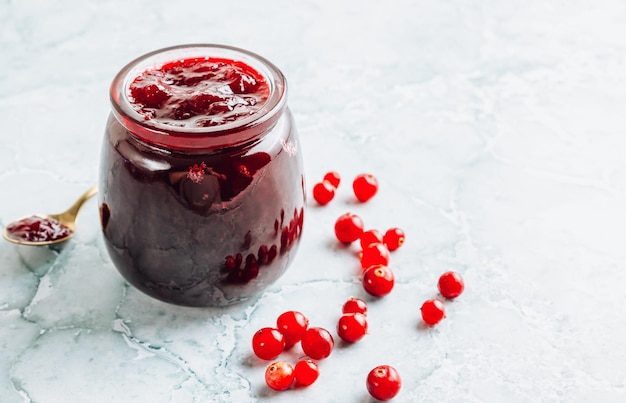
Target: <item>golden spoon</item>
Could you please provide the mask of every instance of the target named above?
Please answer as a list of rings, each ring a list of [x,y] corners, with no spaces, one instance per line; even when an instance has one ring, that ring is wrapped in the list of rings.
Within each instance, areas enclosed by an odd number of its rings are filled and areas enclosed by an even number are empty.
[[[36,246],[56,244],[67,240],[73,236],[76,229],[76,221],[79,211],[84,203],[96,194],[98,190],[97,185],[93,185],[84,193],[79,198],[70,208],[63,212],[58,214],[39,214],[22,218],[15,221],[9,224],[4,228],[3,235],[6,240],[15,244]],[[49,237],[51,231],[53,236]]]

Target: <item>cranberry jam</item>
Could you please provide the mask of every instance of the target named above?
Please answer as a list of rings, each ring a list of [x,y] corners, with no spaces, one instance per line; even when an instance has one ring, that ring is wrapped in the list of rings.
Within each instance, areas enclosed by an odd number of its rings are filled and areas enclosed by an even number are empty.
[[[33,215],[9,224],[6,228],[6,234],[12,239],[22,242],[51,242],[66,238],[73,234],[72,230],[58,221],[50,218]]]
[[[129,283],[150,296],[171,303],[189,306],[214,306],[227,305],[255,296],[281,276],[293,259],[301,235],[304,216],[305,194],[301,151],[292,116],[286,104],[287,91],[285,78],[273,64],[259,56],[243,50],[219,45],[187,45],[160,50],[141,57],[127,65],[115,78],[111,87],[112,112],[108,120],[102,150],[99,197],[101,225],[107,250],[116,267]]]

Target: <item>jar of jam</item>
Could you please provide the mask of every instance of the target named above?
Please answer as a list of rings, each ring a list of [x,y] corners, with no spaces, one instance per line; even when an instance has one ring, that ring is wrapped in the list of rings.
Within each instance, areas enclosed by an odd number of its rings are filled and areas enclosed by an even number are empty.
[[[124,67],[114,79],[110,91],[112,110],[108,120],[101,154],[99,204],[102,231],[107,250],[115,266],[129,283],[146,294],[166,302],[188,306],[221,306],[244,300],[258,294],[281,276],[293,259],[301,235],[304,216],[305,194],[301,149],[292,116],[286,104],[287,90],[285,77],[271,62],[248,51],[226,46],[201,44],[171,47],[144,55]]]

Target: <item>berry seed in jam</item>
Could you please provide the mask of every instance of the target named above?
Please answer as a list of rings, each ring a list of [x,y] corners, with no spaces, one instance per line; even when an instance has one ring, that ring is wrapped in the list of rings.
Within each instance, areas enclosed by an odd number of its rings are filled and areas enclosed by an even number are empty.
[[[220,58],[203,57],[171,61],[158,68],[147,69],[135,78],[129,86],[129,99],[134,109],[148,120],[155,119],[161,123],[184,127],[202,127],[217,126],[243,118],[257,112],[267,101],[270,90],[267,82],[258,72],[242,62]]]
[[[8,224],[5,230],[6,235],[13,240],[20,242],[50,242],[62,239],[72,235],[73,231],[69,228],[58,221],[50,218],[33,215],[19,220],[15,222]]]

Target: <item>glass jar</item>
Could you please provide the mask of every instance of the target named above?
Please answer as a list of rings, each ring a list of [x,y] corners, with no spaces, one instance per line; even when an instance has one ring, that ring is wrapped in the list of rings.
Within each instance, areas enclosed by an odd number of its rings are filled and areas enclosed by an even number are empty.
[[[112,111],[108,120],[101,154],[99,199],[101,226],[107,250],[115,266],[129,283],[146,294],[166,302],[188,306],[221,306],[244,300],[258,294],[281,276],[293,259],[301,235],[304,215],[305,191],[301,149],[292,116],[286,104],[287,92],[285,77],[271,62],[248,51],[220,45],[185,45],[155,51],[133,61],[121,70],[111,84]],[[151,108],[137,101],[136,83],[154,72],[156,87],[142,87],[147,99],[157,100],[152,90],[166,90],[173,80],[162,73],[178,63],[172,70],[185,82],[190,93],[197,90],[198,72],[210,71],[215,60],[227,73],[216,79],[218,95],[226,94],[227,101],[218,104],[230,113],[207,123],[212,118],[212,111],[196,113],[191,124],[176,120],[180,116],[169,113],[172,119],[161,118],[160,99]],[[268,88],[259,101],[250,100],[251,110],[238,105],[247,101],[236,98],[255,77]],[[245,71],[233,85],[229,69]],[[191,110],[188,99],[173,103]],[[189,74],[183,69],[197,62],[199,67]]]

